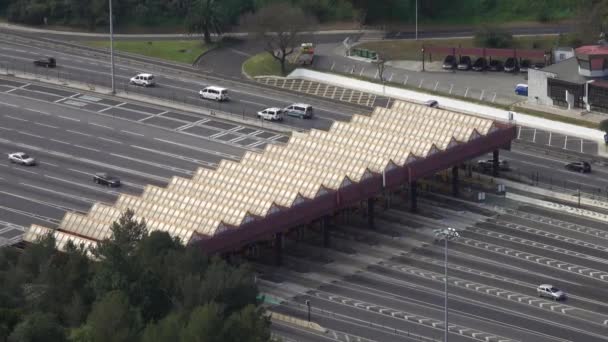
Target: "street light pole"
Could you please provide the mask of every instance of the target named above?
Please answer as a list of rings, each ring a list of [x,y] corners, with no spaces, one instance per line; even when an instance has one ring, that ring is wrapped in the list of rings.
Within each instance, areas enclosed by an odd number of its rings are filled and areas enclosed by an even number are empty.
[[[112,4],[112,0],[108,0],[109,2],[109,12],[110,34],[110,38],[111,70],[111,94],[115,94],[116,93],[115,88],[115,68],[114,61],[113,40],[113,17]]]
[[[305,300],[307,301],[305,302],[307,306],[307,319],[309,323],[311,320],[311,305],[309,300]]]
[[[416,0],[415,11],[415,40],[418,40],[418,0]]]
[[[449,327],[448,320],[448,241],[457,239],[461,235],[453,228],[449,227],[446,229],[438,229],[434,230],[435,238],[435,242],[439,241],[440,239],[444,239],[444,277],[445,281],[444,286],[444,320],[445,324],[444,337],[444,342],[448,342]]]

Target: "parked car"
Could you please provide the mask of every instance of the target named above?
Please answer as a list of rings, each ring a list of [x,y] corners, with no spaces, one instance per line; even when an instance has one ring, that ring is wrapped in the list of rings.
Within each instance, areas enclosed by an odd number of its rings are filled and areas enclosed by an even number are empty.
[[[472,62],[470,57],[468,56],[462,56],[457,66],[457,69],[460,70],[468,70],[471,68]]]
[[[528,85],[526,84],[517,84],[515,88],[515,94],[518,95],[524,96],[528,96]]]
[[[282,121],[283,119],[283,110],[280,108],[275,107],[271,107],[258,112],[257,116],[261,119],[272,121]]]
[[[545,67],[545,63],[541,62],[538,62],[533,64],[532,68],[536,70],[539,70]]]
[[[110,187],[119,187],[121,184],[119,178],[113,176],[106,173],[96,173],[93,178],[93,181],[97,184],[98,184]]]
[[[425,100],[424,104],[429,107],[433,108],[437,108],[438,106],[439,105],[437,100],[431,99],[426,101]]]
[[[33,61],[33,62],[35,66],[40,66],[48,68],[55,68],[56,66],[56,59],[52,57],[45,57],[38,59]]]
[[[504,69],[502,61],[498,60],[491,60],[489,64],[489,70],[492,71],[503,71]]]
[[[527,59],[525,59],[521,61],[519,68],[520,72],[522,72],[527,73],[529,68],[531,67],[531,61]]]
[[[36,160],[27,154],[23,152],[17,152],[13,153],[9,153],[8,158],[11,163],[15,163],[20,164],[26,166],[33,166],[37,164]]]
[[[130,79],[130,84],[135,85],[146,87],[154,86],[155,84],[155,79],[154,75],[146,73],[140,73],[142,74],[138,74]]]
[[[588,162],[584,161],[580,161],[578,162],[572,162],[565,165],[566,169],[571,171],[585,173],[590,173],[591,171],[591,166]]]
[[[219,102],[222,101],[229,101],[228,90],[225,88],[214,86],[208,86],[199,91],[199,95],[201,99],[208,99],[215,100]]]
[[[296,103],[288,106],[283,109],[284,113],[290,116],[298,117],[302,119],[306,118],[310,119],[313,115],[313,109],[311,105],[300,103]]]
[[[546,297],[557,301],[558,300],[566,299],[567,297],[565,293],[561,290],[549,284],[542,284],[538,286],[537,290],[537,294],[541,297]]]
[[[517,59],[513,58],[514,57],[508,57],[504,64],[504,71],[507,72],[512,73],[517,71],[518,69],[518,64]]]
[[[493,159],[487,159],[485,160],[478,160],[477,165],[477,170],[481,172],[487,172],[492,171],[493,167]],[[500,159],[499,162],[499,170],[502,171],[508,171],[511,169],[509,164],[507,160],[504,160]]]
[[[455,69],[457,65],[457,61],[455,56],[451,55],[449,55],[445,57],[442,67],[444,68],[442,69]]]
[[[486,70],[488,66],[487,59],[483,57],[478,57],[473,64],[472,69],[475,71],[482,71]]]

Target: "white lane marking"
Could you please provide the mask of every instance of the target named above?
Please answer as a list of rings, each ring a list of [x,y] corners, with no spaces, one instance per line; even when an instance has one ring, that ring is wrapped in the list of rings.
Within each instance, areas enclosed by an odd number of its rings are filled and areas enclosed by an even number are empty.
[[[12,107],[14,108],[18,108],[19,106],[9,103],[3,102],[0,101],[0,104],[6,106]]]
[[[55,139],[49,139],[52,141],[68,145],[72,145],[71,143]]]
[[[107,138],[101,137],[97,137],[98,139],[114,143],[119,144],[123,144],[122,142],[115,140]]]
[[[239,160],[242,158],[237,156],[224,153],[212,150],[205,149],[192,146],[175,142],[168,140],[158,138],[154,138],[154,140],[156,140],[167,143],[186,148],[198,151],[216,155],[228,158],[235,160]]]
[[[116,191],[109,190],[105,188],[102,188],[89,185],[82,184],[71,180],[61,178],[48,175],[43,175],[47,178],[49,178],[55,180],[73,185],[104,193],[109,194],[115,195],[119,195],[120,193]]]
[[[19,183],[19,184],[30,187],[36,189],[48,192],[62,196],[69,198],[78,200],[87,203],[103,202],[104,201],[99,201],[80,196],[72,195],[67,194],[67,193],[54,190],[34,185],[26,183]]]
[[[134,135],[140,136],[144,136],[144,134],[137,133],[125,130],[121,130],[122,132]]]
[[[99,124],[92,122],[87,122],[91,125],[92,125],[103,128],[111,130],[114,130],[114,128],[107,126]]]
[[[0,193],[4,194],[5,195],[10,196],[24,200],[44,205],[53,208],[65,211],[70,211],[82,213],[80,210],[70,207],[59,205],[41,200],[12,193],[3,191],[0,191]]]
[[[9,115],[4,115],[5,117],[16,120],[26,122],[30,121],[28,120],[16,117]]]
[[[100,150],[93,148],[88,147],[80,145],[75,144],[72,146],[80,148],[85,149],[96,152],[100,152]]]
[[[158,154],[190,162],[195,163],[201,165],[213,166],[217,166],[217,164],[215,163],[205,161],[187,157],[175,154],[147,148],[135,145],[131,145],[131,147]]]
[[[25,135],[34,137],[42,139],[46,139],[46,138],[39,135],[34,134],[22,131],[16,131],[19,133]]]
[[[43,164],[55,167],[58,167],[58,165],[52,163],[44,162],[40,162],[40,164]]]
[[[83,133],[78,131],[70,130],[66,130],[66,131],[71,133],[85,136],[89,137],[92,135],[85,133]]]
[[[57,129],[60,127],[55,126],[42,123],[36,122],[33,123],[40,126],[48,127],[49,128]]]
[[[28,111],[34,112],[40,114],[50,116],[48,115],[52,115],[49,113],[44,111],[28,108],[22,108]]]
[[[8,128],[2,127],[0,125],[0,129],[10,131],[11,131],[13,130]]]
[[[156,167],[163,169],[179,172],[190,175],[194,175],[194,172],[189,170],[173,167],[144,160],[135,158],[128,156],[122,155],[120,154],[110,153],[110,155],[129,160]]]
[[[73,118],[65,116],[60,115],[57,117],[64,119],[73,121],[80,122],[80,120],[78,119]]]
[[[121,180],[121,184],[140,189],[144,189],[144,186],[137,184],[129,182],[126,182]],[[93,175],[89,172],[87,172],[75,169],[70,168],[68,170],[73,172],[83,174],[88,176],[92,176]]]

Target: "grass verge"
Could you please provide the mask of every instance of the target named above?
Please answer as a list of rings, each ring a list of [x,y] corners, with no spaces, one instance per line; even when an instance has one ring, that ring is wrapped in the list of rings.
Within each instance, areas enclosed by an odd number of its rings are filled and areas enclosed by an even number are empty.
[[[263,52],[255,55],[246,60],[243,64],[243,70],[247,75],[251,77],[262,76],[283,76],[281,70],[280,63],[275,59],[267,52]],[[290,73],[295,67],[292,64],[286,63],[286,74]]]
[[[114,41],[114,48],[120,51],[142,55],[177,62],[192,64],[199,56],[214,46],[207,45],[198,40],[171,40],[149,41],[124,41]],[[109,48],[109,42],[105,41],[91,41],[85,43],[90,46],[101,48]]]
[[[359,48],[363,48],[375,51],[381,54],[385,60],[421,60],[421,50],[422,46],[439,46],[470,47],[476,47],[472,38],[453,38],[453,39],[411,40],[396,40],[374,41],[366,42],[356,46]],[[558,36],[526,36],[524,37],[514,37],[514,48],[527,49],[534,49],[549,50],[557,43]],[[445,56],[436,56],[435,58],[442,58]]]

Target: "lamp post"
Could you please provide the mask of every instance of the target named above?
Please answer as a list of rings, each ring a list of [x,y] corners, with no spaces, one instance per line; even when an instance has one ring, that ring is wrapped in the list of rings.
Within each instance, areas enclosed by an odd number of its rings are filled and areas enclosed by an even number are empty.
[[[111,61],[111,94],[113,95],[116,93],[115,88],[115,70],[114,61],[113,40],[113,17],[112,4],[112,0],[108,0],[109,4],[109,13],[110,35],[110,51],[111,57],[110,55]]]
[[[415,40],[418,40],[418,0],[416,0],[415,11]]]
[[[311,320],[311,305],[309,300],[307,300],[305,301],[307,308],[307,319],[309,323]]]
[[[445,324],[444,337],[444,342],[448,342],[448,337],[449,331],[448,326],[448,241],[455,240],[460,237],[459,233],[453,228],[449,227],[445,229],[437,229],[433,231],[435,236],[435,240],[436,242],[444,240],[444,281],[445,279],[444,288],[444,320]]]

